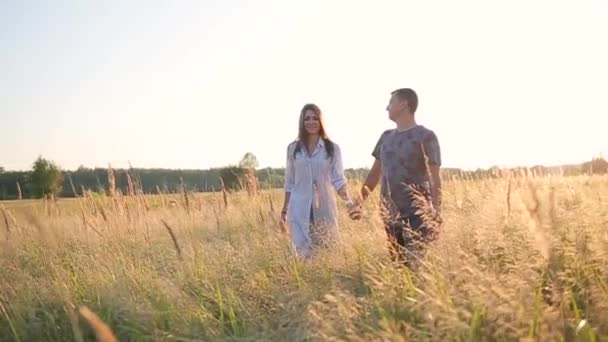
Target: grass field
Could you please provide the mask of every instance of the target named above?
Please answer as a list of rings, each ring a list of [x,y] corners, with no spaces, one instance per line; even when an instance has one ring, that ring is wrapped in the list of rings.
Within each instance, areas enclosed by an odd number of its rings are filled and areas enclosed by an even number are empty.
[[[161,195],[132,198],[92,198],[57,201],[0,202],[0,341],[95,341],[95,333],[103,334],[103,321],[120,341],[271,340],[281,341],[330,340],[438,341],[523,340],[601,341],[608,338],[608,177],[571,177],[470,180],[444,180],[444,221],[439,239],[432,244],[420,270],[415,274],[389,263],[384,231],[380,222],[375,197],[366,203],[362,221],[350,222],[342,205],[340,215],[342,242],[336,249],[322,252],[313,262],[300,263],[291,256],[288,241],[276,229],[283,194],[278,191],[264,193],[253,200],[244,194],[228,194],[226,209],[222,194]]]

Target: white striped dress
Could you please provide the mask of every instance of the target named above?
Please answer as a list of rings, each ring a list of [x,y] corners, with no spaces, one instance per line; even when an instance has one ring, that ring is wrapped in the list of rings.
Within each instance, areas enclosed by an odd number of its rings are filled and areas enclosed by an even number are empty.
[[[309,257],[316,247],[325,242],[329,242],[339,238],[337,214],[337,208],[335,192],[347,184],[343,169],[341,152],[339,146],[334,143],[334,150],[332,159],[328,157],[323,139],[320,139],[318,144],[312,154],[308,154],[307,150],[303,144],[294,159],[294,152],[299,140],[290,144],[287,149],[287,158],[284,191],[291,193],[287,214],[287,221],[291,230],[291,240],[297,254],[304,257]],[[311,207],[314,224],[311,228]]]

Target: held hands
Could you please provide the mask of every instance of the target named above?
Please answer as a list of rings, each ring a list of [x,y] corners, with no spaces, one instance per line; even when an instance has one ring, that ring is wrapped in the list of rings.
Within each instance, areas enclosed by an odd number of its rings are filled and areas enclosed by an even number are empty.
[[[347,207],[349,215],[352,220],[360,220],[362,217],[362,205],[365,200],[371,192],[370,188],[365,184],[363,186],[359,195],[355,200],[347,200]]]
[[[347,208],[349,216],[352,220],[360,220],[362,216],[362,201],[359,199],[353,200],[349,199],[346,203]],[[287,211],[283,210],[280,217],[279,224],[280,232],[283,234],[287,234],[288,227],[286,217]]]
[[[361,201],[357,199],[358,200],[351,200],[347,201],[346,206],[348,210],[349,217],[353,220],[360,220],[362,215],[362,210]]]

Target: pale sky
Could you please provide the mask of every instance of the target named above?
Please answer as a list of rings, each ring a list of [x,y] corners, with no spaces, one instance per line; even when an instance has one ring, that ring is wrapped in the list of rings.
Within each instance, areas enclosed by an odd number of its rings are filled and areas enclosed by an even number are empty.
[[[342,147],[345,167],[370,167],[372,162],[371,152],[382,131],[394,127],[385,110],[392,89],[409,86],[419,93],[418,123],[435,131],[441,143],[443,166],[468,168],[584,162],[608,150],[608,0],[498,1],[336,1],[324,0],[292,1],[6,1],[0,1],[0,165],[8,169],[28,169],[39,154],[70,170],[80,165],[125,167],[130,160],[134,167],[205,168],[234,164],[247,152],[254,152],[262,166],[284,167],[287,144],[296,137],[300,107],[311,101],[323,110],[329,136]]]

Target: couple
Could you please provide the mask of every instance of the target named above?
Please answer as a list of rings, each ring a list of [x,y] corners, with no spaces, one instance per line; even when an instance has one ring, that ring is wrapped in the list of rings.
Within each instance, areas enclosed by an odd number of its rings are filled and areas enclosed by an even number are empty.
[[[299,126],[299,138],[288,146],[285,176],[285,196],[281,219],[283,231],[286,223],[290,228],[291,242],[297,254],[304,258],[310,257],[319,247],[326,246],[338,238],[337,206],[334,194],[334,189],[344,202],[352,219],[359,219],[361,215],[361,205],[381,181],[381,212],[387,235],[392,259],[410,265],[413,258],[409,254],[421,249],[425,242],[433,239],[435,231],[428,222],[426,215],[419,213],[420,203],[430,209],[437,219],[441,204],[441,183],[439,172],[441,161],[440,145],[434,132],[416,123],[415,114],[418,104],[418,97],[413,89],[403,88],[392,92],[387,109],[390,119],[396,124],[396,128],[385,131],[380,137],[372,153],[375,160],[364,184],[359,198],[352,199],[348,191],[344,174],[340,147],[329,139],[324,129],[321,110],[315,104],[307,104],[301,110]]]

